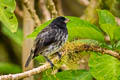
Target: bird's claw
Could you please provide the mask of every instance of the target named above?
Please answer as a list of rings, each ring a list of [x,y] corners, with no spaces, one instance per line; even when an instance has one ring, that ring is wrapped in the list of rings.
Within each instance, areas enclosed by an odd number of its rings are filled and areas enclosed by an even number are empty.
[[[54,66],[54,64],[52,63],[50,63],[51,67],[52,70]]]
[[[52,70],[54,66],[54,65],[50,59],[47,58],[49,57],[44,56],[46,60],[50,63]]]

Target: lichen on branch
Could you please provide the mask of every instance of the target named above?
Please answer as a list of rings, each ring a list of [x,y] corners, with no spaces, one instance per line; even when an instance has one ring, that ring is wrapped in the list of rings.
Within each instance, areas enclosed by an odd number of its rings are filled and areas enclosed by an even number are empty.
[[[77,42],[67,42],[63,48],[61,49],[61,53],[62,57],[67,56],[65,54],[71,53],[76,53],[86,51],[99,52],[103,54],[103,55],[106,54],[110,55],[118,59],[120,59],[120,57],[119,53],[118,53],[114,51],[103,48],[96,45],[85,44],[84,42],[84,44],[80,42],[75,43]],[[36,68],[34,68],[31,70],[21,73],[16,74],[2,75],[0,76],[0,80],[13,80],[20,79],[34,75],[44,71],[50,68],[51,68],[49,63],[46,62],[45,64]],[[54,55],[51,60],[54,64],[57,64],[58,60],[59,62],[59,57],[56,55]],[[75,55],[77,54],[73,54]],[[73,57],[72,55],[71,57]]]

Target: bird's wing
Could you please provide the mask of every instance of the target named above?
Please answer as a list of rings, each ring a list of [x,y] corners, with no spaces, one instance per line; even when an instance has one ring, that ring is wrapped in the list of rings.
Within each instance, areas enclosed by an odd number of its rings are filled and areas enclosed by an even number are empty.
[[[49,28],[51,27],[47,27],[41,31],[38,35],[35,41],[34,48],[33,52],[34,50],[34,56],[35,56],[39,55],[37,54],[41,52],[39,51],[41,51],[47,46],[48,46],[53,43],[57,41],[55,40],[57,40],[55,36],[57,33],[58,32],[54,29]]]

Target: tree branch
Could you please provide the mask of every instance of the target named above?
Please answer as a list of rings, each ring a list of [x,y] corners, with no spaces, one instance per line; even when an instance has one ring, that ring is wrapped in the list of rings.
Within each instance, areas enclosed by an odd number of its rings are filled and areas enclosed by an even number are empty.
[[[87,51],[91,51],[95,52],[93,51],[98,52],[105,54],[108,54],[118,59],[120,59],[120,54],[114,51],[106,49],[107,48],[102,48],[97,46],[91,45],[85,45],[87,44],[83,45],[83,50]]]
[[[37,74],[46,70],[52,67],[50,65],[47,61],[45,64],[37,68],[33,68],[33,69],[22,73],[14,74],[4,75],[0,76],[0,80],[12,80],[21,79],[27,77],[29,77],[33,75]],[[56,63],[59,59],[59,57],[54,57],[51,61],[54,63]],[[64,55],[63,53],[62,56]]]
[[[0,80],[14,80],[23,78],[33,76],[31,75],[37,74],[49,68],[50,68],[49,62],[48,64],[47,62],[46,64],[37,68],[35,68],[31,70],[21,73],[17,74],[12,74],[1,76],[0,75]]]
[[[53,0],[55,4],[56,9],[58,13],[58,16],[63,16],[62,4],[61,0]]]
[[[57,13],[54,2],[52,1],[54,0],[47,0],[47,5],[52,17],[53,18],[57,17]]]
[[[50,14],[45,4],[45,0],[39,0],[39,4],[38,2],[39,6],[39,7],[41,11],[42,15],[44,19],[44,21],[47,21],[51,19]]]
[[[107,54],[117,58],[118,59],[120,59],[120,54],[114,51],[99,47],[95,45],[91,45],[78,43],[76,44],[73,42],[69,43],[69,41],[61,50],[61,55],[64,56],[64,54],[74,52],[90,51],[99,52],[103,54]],[[20,79],[34,75],[39,73],[45,71],[45,70],[50,68],[50,64],[46,62],[45,64],[41,66],[28,71],[22,73],[14,74],[4,75],[0,76],[0,80],[8,80],[13,79],[11,80]],[[56,54],[52,59],[51,61],[55,64],[59,61],[59,58]]]
[[[23,11],[21,10],[20,9],[16,3],[16,7],[15,11],[16,15],[17,15],[21,18],[23,18]]]
[[[35,27],[41,24],[41,22],[34,9],[30,8],[29,1],[28,0],[24,0],[24,6],[26,7],[32,18],[35,23]]]

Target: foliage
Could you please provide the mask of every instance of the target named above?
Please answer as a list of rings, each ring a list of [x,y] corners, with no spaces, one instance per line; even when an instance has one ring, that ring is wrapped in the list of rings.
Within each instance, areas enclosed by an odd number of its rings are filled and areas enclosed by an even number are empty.
[[[21,68],[17,65],[9,63],[6,63],[0,62],[0,74],[6,74],[13,73],[17,73],[22,72]]]
[[[115,22],[115,18],[112,14],[105,10],[98,10],[99,22],[101,28],[108,36],[109,34],[110,39],[112,44],[115,44],[113,43],[119,40],[120,40],[120,37],[117,35],[120,35],[120,26],[119,28],[116,24],[118,23]]]
[[[90,58],[89,65],[91,74],[96,78],[94,79],[101,80],[119,80],[120,78],[120,61],[117,59],[109,55],[104,54],[106,55],[102,55],[101,53],[95,54],[97,53],[92,52]]]
[[[98,10],[99,22],[100,26],[102,24],[109,24],[116,25],[115,18],[111,13],[105,10]]]
[[[16,32],[17,30],[18,23],[15,15],[13,12],[14,12],[16,4],[15,5],[15,0],[6,0],[8,1],[4,0],[0,0],[0,21],[12,32]]]
[[[106,24],[102,24],[101,27],[104,32],[110,36],[110,40],[115,42],[116,41],[120,40],[120,36],[117,35],[120,35],[120,27],[116,26],[117,25]]]
[[[97,42],[96,41],[100,44],[99,46],[114,50],[119,50],[120,52],[119,44],[120,46],[120,41],[119,43],[120,37],[119,38],[120,32],[120,28],[117,24],[115,20],[115,18],[111,13],[106,10],[97,10],[99,19],[99,26],[101,27],[98,27],[84,20],[82,20],[76,17],[66,16],[70,21],[67,25],[69,35],[69,39],[70,41],[76,39],[82,39],[79,41],[86,41],[86,38],[88,41],[86,42],[90,42],[90,40],[93,40],[93,42]],[[95,52],[89,52],[90,54],[90,58],[89,62],[90,72],[87,73],[91,74],[95,79],[100,80],[119,80],[120,78],[120,61],[117,59],[109,55],[103,55],[99,53]],[[56,74],[55,75],[55,76],[52,75],[48,77],[45,77],[42,79],[46,80],[46,78],[52,79],[52,80],[57,78],[58,79],[60,80],[67,79],[77,80],[77,77],[79,80],[82,78],[79,76],[82,76],[83,80],[88,80],[83,78],[85,78],[84,73],[78,73],[79,75],[78,77],[76,73],[76,77],[73,75],[75,75],[74,71],[72,74],[68,71],[62,71],[64,72],[60,72]],[[27,36],[30,38],[35,38],[39,32],[40,31],[49,24],[52,20],[49,21],[39,26],[34,32]],[[110,44],[108,45],[104,39],[104,33],[110,37]],[[75,71],[77,70],[72,70]]]
[[[90,71],[84,70],[69,70],[65,71],[59,72],[58,73],[54,75],[50,75],[44,74],[43,76],[43,80],[92,80],[92,78],[93,78],[89,72]]]
[[[23,34],[22,30],[19,28],[18,28],[17,32],[13,33],[11,31],[10,32],[8,28],[7,30],[7,28],[3,26],[2,29],[2,33],[9,37],[9,38],[15,42],[20,46],[22,46]]]
[[[14,13],[14,11],[16,7],[16,1],[14,0],[0,0],[0,22],[3,24],[0,24],[0,33],[2,33],[9,38],[11,39],[9,40],[13,40],[16,44],[17,42],[17,46],[20,47],[22,46],[22,36],[23,38],[22,30],[19,28],[17,31],[18,23],[17,19]],[[11,63],[0,62],[0,74],[4,74],[17,73],[22,72],[22,70],[20,66],[15,64]],[[2,35],[0,35],[0,36],[4,36]],[[17,53],[19,53],[18,50]]]
[[[120,78],[120,74],[119,76],[120,70],[119,70],[120,68],[120,64],[119,60],[113,57],[108,55],[104,55],[93,53],[92,53],[90,57],[89,65],[91,74],[98,80],[119,80]],[[102,30],[108,35],[109,35],[111,44],[112,45],[112,49],[116,49],[117,48],[116,46],[120,39],[118,35],[119,35],[119,30],[120,28],[116,25],[115,18],[111,13],[105,10],[99,10],[98,13],[99,19],[99,23]]]

